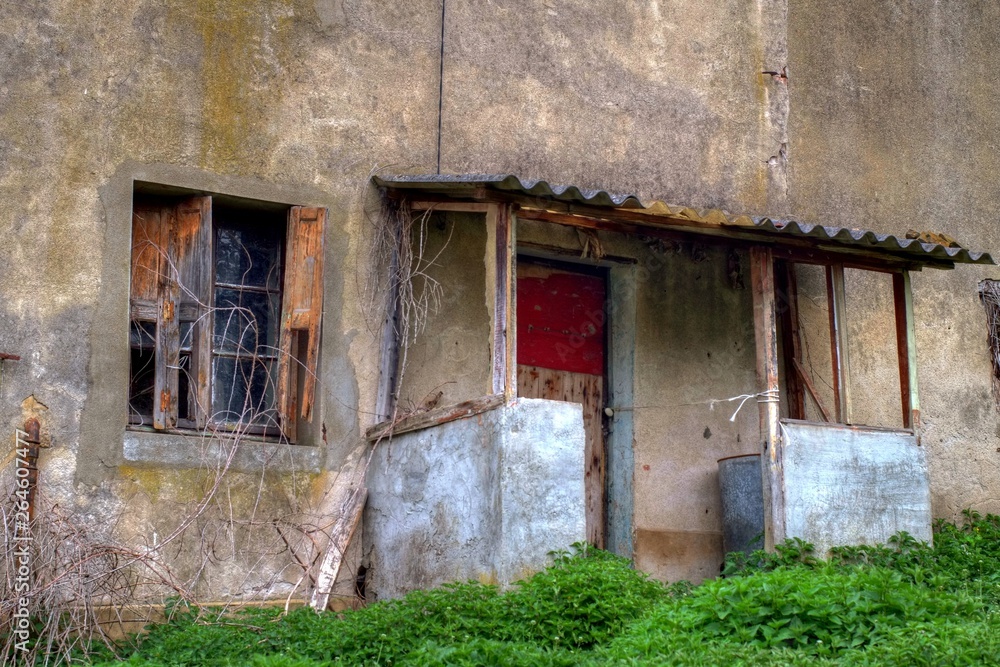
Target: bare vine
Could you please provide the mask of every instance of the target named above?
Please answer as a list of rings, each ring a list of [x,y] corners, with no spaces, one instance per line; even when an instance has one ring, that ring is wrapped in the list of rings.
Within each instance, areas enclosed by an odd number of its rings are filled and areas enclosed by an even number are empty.
[[[987,317],[987,336],[990,359],[993,373],[991,377],[993,394],[996,404],[1000,409],[1000,281],[987,279],[980,282],[979,287],[979,295],[985,309]]]
[[[400,357],[397,366],[397,393],[407,366],[407,353],[410,346],[424,330],[429,319],[440,310],[444,294],[443,287],[428,269],[435,264],[450,242],[453,228],[442,245],[432,256],[428,251],[428,230],[433,209],[414,214],[406,200],[389,198],[382,196],[378,213],[368,216],[372,230],[372,242],[370,248],[368,282],[366,286],[366,311],[370,317],[381,317],[386,312],[395,313],[391,331],[384,331],[383,335],[391,333],[398,346]]]

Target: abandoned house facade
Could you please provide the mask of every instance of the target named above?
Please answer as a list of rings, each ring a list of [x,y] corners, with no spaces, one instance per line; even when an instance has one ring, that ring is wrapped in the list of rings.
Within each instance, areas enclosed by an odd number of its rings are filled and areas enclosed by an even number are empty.
[[[819,546],[884,540],[900,529],[929,541],[933,517],[956,519],[964,508],[1000,513],[1000,418],[992,389],[996,351],[980,296],[997,274],[988,250],[1000,248],[997,78],[1000,7],[990,3],[814,2],[535,2],[285,0],[272,2],[108,0],[92,4],[25,2],[0,9],[0,189],[7,204],[0,213],[0,421],[9,428],[2,480],[16,483],[20,445],[28,443],[37,548],[52,540],[123,557],[134,570],[126,597],[150,600],[179,590],[203,600],[260,599],[328,604],[364,590],[370,600],[470,577],[505,584],[545,565],[548,552],[585,540],[624,556],[659,579],[699,581],[717,574],[725,551],[720,466],[748,455],[761,486],[763,542],[798,536]],[[78,589],[112,604],[125,594],[80,569]]]

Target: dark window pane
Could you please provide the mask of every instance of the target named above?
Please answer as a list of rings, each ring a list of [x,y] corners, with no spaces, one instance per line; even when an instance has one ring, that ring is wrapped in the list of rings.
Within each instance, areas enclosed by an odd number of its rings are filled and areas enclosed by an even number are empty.
[[[277,294],[243,291],[227,288],[216,288],[215,300],[213,349],[217,352],[224,352],[249,355],[275,356],[278,342],[279,298]]]
[[[242,228],[218,227],[216,246],[216,282],[278,289],[280,277],[279,251],[281,243],[276,229],[264,227],[246,227]]]
[[[155,338],[156,324],[153,322],[139,321],[132,321],[130,331],[130,347],[140,349],[147,349],[151,350],[155,348]]]
[[[129,422],[149,423],[152,419],[153,409],[154,386],[155,370],[154,364],[155,356],[153,350],[131,349],[130,366],[129,405]]]
[[[193,323],[189,321],[179,321],[180,345],[180,351],[190,351],[192,346],[192,341]]]
[[[192,403],[193,397],[190,392],[190,379],[191,359],[189,353],[181,353],[179,359],[178,388],[178,419],[190,419],[193,415],[193,407]]]
[[[229,423],[250,423],[262,425],[272,425],[276,423],[274,399],[274,363],[268,360],[240,359],[225,357],[216,357],[213,361],[213,421]]]

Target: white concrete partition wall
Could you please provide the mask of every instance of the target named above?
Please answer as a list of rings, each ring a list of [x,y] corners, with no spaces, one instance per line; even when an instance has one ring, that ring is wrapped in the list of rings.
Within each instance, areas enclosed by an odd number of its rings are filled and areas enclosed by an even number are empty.
[[[537,399],[519,399],[512,405],[437,426],[395,436],[378,444],[368,474],[369,495],[364,520],[365,548],[370,564],[367,582],[368,599],[396,598],[411,590],[434,587],[448,582],[474,580],[506,586],[546,567],[552,561],[549,553],[585,539],[584,434],[581,405]]]
[[[797,537],[813,544],[818,555],[825,555],[832,546],[886,543],[891,536],[900,531],[906,531],[919,541],[932,541],[930,494],[925,451],[913,433],[906,431],[782,420],[786,537]]]

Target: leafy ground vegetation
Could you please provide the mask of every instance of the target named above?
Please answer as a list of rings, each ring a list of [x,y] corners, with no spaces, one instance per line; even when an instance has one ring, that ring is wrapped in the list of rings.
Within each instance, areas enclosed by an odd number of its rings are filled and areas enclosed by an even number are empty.
[[[448,586],[342,614],[317,615],[307,608],[283,615],[268,610],[220,618],[183,607],[174,608],[171,620],[121,648],[118,657],[91,655],[88,662],[103,665],[254,665],[258,667],[314,667],[320,665],[465,665],[530,666],[611,665],[891,665],[1000,665],[1000,517],[967,512],[963,526],[938,522],[933,548],[901,533],[886,546],[838,548],[827,561],[815,558],[808,543],[788,540],[772,554],[761,552],[728,560],[722,577],[699,586],[659,584],[630,568],[627,561],[597,550],[581,548],[577,554],[560,554],[553,566],[504,594],[489,586],[472,583]]]

